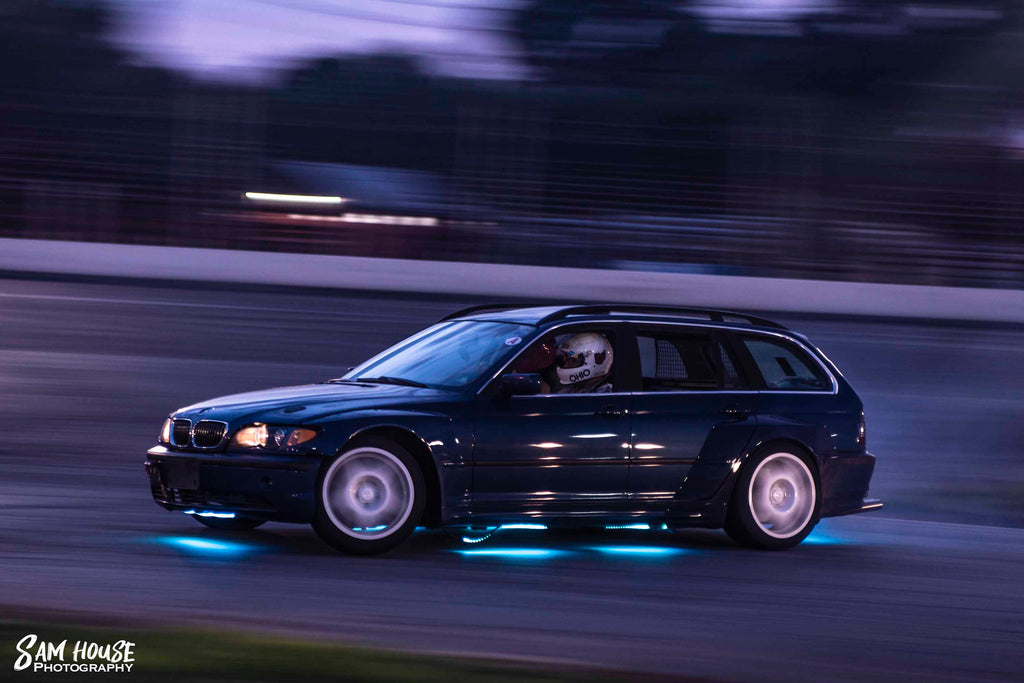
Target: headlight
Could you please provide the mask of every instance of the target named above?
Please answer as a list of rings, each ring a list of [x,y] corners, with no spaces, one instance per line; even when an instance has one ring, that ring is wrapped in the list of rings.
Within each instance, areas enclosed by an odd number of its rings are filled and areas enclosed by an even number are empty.
[[[312,440],[316,435],[316,431],[307,428],[270,426],[262,423],[257,423],[239,429],[232,438],[231,445],[242,448],[261,448],[271,450],[297,446]]]
[[[170,443],[173,426],[173,420],[168,417],[163,425],[160,435],[160,441],[163,443]]]

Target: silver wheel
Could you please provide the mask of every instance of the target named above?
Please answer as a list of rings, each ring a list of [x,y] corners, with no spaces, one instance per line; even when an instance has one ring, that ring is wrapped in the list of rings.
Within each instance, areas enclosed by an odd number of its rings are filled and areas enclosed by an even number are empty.
[[[399,458],[385,450],[373,447],[358,447],[340,456],[331,466],[325,475],[322,486],[322,498],[325,512],[338,530],[351,537],[363,540],[373,540],[387,537],[404,524],[413,510],[415,490],[411,474]]]
[[[816,501],[816,489],[812,473],[802,459],[790,453],[780,452],[769,456],[759,463],[752,476],[748,494],[748,501],[753,519],[765,533],[774,538],[781,539],[791,538],[804,530],[814,513]]]

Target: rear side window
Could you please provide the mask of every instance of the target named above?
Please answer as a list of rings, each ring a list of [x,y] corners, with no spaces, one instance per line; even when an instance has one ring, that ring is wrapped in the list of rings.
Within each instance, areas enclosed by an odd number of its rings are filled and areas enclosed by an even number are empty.
[[[765,382],[765,387],[770,390],[819,391],[832,389],[831,381],[818,363],[805,351],[789,341],[750,336],[742,338],[743,344],[752,357]]]
[[[715,339],[711,333],[691,332],[679,333],[668,331],[638,331],[637,338],[641,363],[642,379],[642,392],[693,390],[741,389],[746,387],[728,353]]]

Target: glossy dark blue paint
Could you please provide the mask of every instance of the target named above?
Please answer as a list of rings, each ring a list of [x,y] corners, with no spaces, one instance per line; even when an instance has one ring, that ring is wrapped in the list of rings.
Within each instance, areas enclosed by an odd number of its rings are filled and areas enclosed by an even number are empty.
[[[228,509],[234,512],[248,512],[254,516],[287,522],[308,523],[312,517],[315,504],[314,490],[322,459],[314,455],[281,455],[267,456],[194,453],[187,456],[169,451],[160,452],[161,447],[151,449],[149,460],[152,464],[151,487],[155,501],[169,509]],[[198,465],[200,472],[201,490],[190,495],[183,492],[171,493],[163,483],[170,483],[170,470],[183,460],[192,461]]]
[[[476,402],[473,494],[475,511],[488,515],[522,514],[532,512],[579,514],[626,510],[629,481],[630,395],[591,394],[499,397],[483,395]]]
[[[753,393],[723,392],[695,392],[686,394],[634,393],[633,434],[630,480],[631,491],[639,500],[656,509],[670,510],[673,501],[715,493],[697,485],[708,473],[712,474],[711,488],[717,489],[734,461],[741,457],[757,426],[756,407],[757,395]]]
[[[318,430],[318,437],[300,447],[270,454],[224,450],[200,453],[163,444],[149,451],[151,489],[157,502],[168,509],[228,509],[255,517],[291,522],[311,522],[315,509],[315,489],[325,466],[356,437],[385,432],[417,457],[430,488],[425,523],[430,526],[542,519],[551,526],[642,520],[674,526],[721,527],[739,469],[754,452],[775,446],[801,449],[814,459],[822,490],[822,517],[861,511],[875,461],[856,437],[863,408],[860,399],[825,356],[801,339],[800,343],[826,366],[836,382],[835,392],[785,392],[768,390],[750,375],[749,361],[741,362],[751,384],[748,390],[639,393],[635,339],[631,332],[636,326],[656,324],[714,330],[726,345],[734,332],[800,337],[775,326],[680,318],[669,314],[638,317],[610,312],[558,319],[559,306],[472,313],[468,318],[535,325],[536,333],[472,385],[459,392],[381,384],[319,384],[240,394],[206,401],[178,410],[172,417],[227,421],[232,432],[250,423],[305,426]],[[497,389],[497,377],[515,353],[554,328],[569,330],[596,327],[618,329],[616,391],[609,394],[505,396]],[[199,468],[199,491],[170,491],[169,469],[187,465]]]

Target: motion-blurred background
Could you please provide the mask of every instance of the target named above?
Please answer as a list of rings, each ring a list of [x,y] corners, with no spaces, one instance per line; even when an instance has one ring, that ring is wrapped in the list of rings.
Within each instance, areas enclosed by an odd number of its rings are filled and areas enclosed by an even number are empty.
[[[1024,285],[1021,182],[1024,177],[1024,15],[1018,2],[947,0],[650,0],[623,2],[488,0],[5,0],[0,9],[0,233],[10,236],[578,266],[643,268],[929,284],[1016,287]],[[342,196],[342,205],[314,207],[245,200],[245,191]]]
[[[556,679],[564,662],[711,680],[1010,680],[1024,668],[1021,574],[1024,554],[1024,5],[1008,1],[676,0],[3,0],[0,4],[0,644],[2,653],[30,628],[59,642],[72,620],[132,625],[90,640],[129,638],[155,623],[210,630],[143,636],[138,671],[150,679],[333,680],[343,670],[354,680],[436,679],[434,664],[392,662],[374,679],[360,653],[339,664],[324,650],[273,653],[224,631],[256,629],[391,648],[519,658]],[[628,532],[583,539],[503,531],[473,556],[439,532],[418,532],[407,547],[382,558],[349,558],[324,548],[308,528],[270,524],[244,537],[219,535],[153,505],[141,464],[168,412],[211,396],[324,380],[462,306],[499,298],[598,299],[581,281],[601,284],[601,297],[644,301],[656,281],[660,303],[757,308],[811,337],[840,367],[866,403],[868,448],[879,456],[871,492],[887,504],[882,512],[826,521],[803,545],[783,555],[743,551],[717,533]],[[341,277],[345,284],[263,277],[307,268]],[[294,258],[282,252],[417,260]],[[442,666],[444,679],[471,681]],[[563,267],[521,270],[506,264]]]

